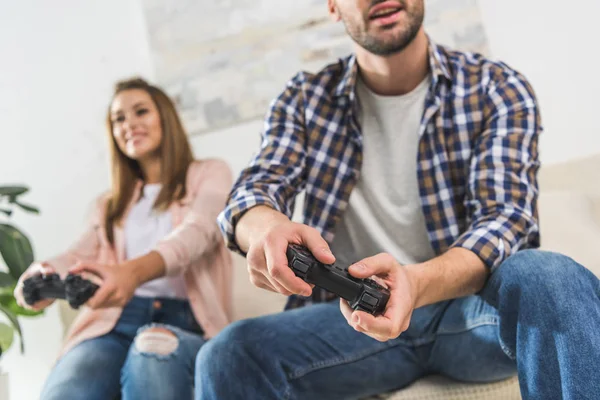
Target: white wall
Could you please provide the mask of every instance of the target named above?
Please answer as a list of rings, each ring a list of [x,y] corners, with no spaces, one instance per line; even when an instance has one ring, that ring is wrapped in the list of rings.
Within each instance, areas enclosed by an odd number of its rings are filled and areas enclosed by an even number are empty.
[[[600,58],[597,49],[597,41],[600,36],[600,26],[597,18],[600,13],[600,2],[587,0],[574,0],[567,2],[531,0],[478,0],[485,28],[493,58],[502,60],[521,72],[530,80],[538,96],[544,125],[546,130],[540,141],[541,158],[543,163],[550,164],[588,155],[600,153],[600,131],[598,120],[600,81],[597,77]]]
[[[13,219],[32,237],[38,258],[45,258],[66,247],[81,231],[93,197],[108,186],[108,172],[103,118],[115,80],[134,74],[141,74],[152,79],[152,68],[141,6],[138,0],[113,0],[91,1],[70,0],[38,1],[27,0],[15,2],[1,1],[0,48],[1,53],[0,74],[0,184],[21,183],[31,186],[31,192],[23,199],[42,208],[41,217],[19,213]],[[52,307],[43,318],[22,320],[25,333],[26,355],[21,356],[16,345],[0,361],[1,368],[10,372],[12,399],[34,399],[38,397],[41,384],[57,352],[62,333],[56,308]]]
[[[196,156],[200,158],[211,157],[218,157],[223,159],[228,162],[236,178],[244,167],[246,167],[251,158],[259,148],[260,142],[260,134],[263,128],[263,120],[254,120],[225,129],[205,134],[192,137],[191,142],[193,148]]]

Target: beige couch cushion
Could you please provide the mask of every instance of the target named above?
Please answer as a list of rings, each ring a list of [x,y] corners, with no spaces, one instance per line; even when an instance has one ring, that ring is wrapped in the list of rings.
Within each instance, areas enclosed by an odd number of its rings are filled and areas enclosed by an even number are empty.
[[[600,276],[600,180],[598,176],[600,172],[600,154],[595,156],[553,165],[542,167],[539,177],[540,193],[539,203],[541,238],[541,248],[562,253],[571,257]]]
[[[280,294],[267,291],[253,286],[250,281],[247,269],[246,259],[234,252],[234,288],[233,292],[234,296],[233,302],[234,306],[234,317],[236,320],[241,319],[279,312],[283,310],[287,297]]]
[[[596,208],[600,201],[600,196],[596,198],[590,194],[561,191],[541,192],[539,200],[541,239],[541,249],[558,252],[569,256],[595,273],[600,277],[600,216],[596,215]]]
[[[465,383],[457,382],[441,376],[434,375],[420,379],[406,388],[395,393],[385,394],[373,397],[371,400],[381,399],[390,400],[495,400],[521,400],[520,392],[517,378],[516,377],[502,381],[491,383]]]

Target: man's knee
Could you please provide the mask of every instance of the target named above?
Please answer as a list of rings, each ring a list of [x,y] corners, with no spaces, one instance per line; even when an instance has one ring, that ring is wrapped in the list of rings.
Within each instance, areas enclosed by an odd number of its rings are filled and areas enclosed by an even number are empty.
[[[567,294],[580,289],[593,279],[593,274],[569,257],[558,253],[536,250],[522,250],[506,259],[493,274],[499,279],[503,287],[510,290],[518,290],[520,295],[542,296],[549,295]]]
[[[241,320],[229,325],[216,336],[207,342],[200,350],[196,358],[196,369],[197,373],[209,373],[212,367],[228,366],[233,367],[237,365],[243,365],[243,361],[249,357],[256,360],[259,355],[265,356],[269,354],[268,350],[264,348],[266,343],[260,344],[268,335],[267,330],[259,317],[255,319]]]
[[[165,327],[159,326],[149,326],[141,329],[134,339],[134,344],[136,352],[143,355],[167,356],[174,353],[179,345],[179,340],[176,334],[171,330]]]

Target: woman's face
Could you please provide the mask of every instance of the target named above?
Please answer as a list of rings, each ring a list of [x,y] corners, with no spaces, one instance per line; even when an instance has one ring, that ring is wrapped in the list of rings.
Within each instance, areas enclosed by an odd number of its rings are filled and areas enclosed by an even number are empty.
[[[113,135],[120,150],[131,159],[138,161],[159,156],[159,152],[162,140],[162,132],[160,116],[157,108],[149,93],[140,89],[129,89],[121,92],[115,96],[110,109]]]

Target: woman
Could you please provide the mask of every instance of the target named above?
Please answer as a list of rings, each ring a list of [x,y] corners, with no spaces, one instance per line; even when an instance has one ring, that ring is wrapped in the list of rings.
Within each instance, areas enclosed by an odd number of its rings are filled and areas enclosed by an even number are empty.
[[[217,215],[223,209],[231,183],[231,173],[225,162],[216,160],[195,161],[182,125],[173,104],[164,92],[140,79],[118,82],[108,113],[107,121],[111,154],[112,187],[110,192],[99,199],[96,212],[87,231],[71,249],[52,260],[33,264],[20,280],[37,273],[90,273],[100,278],[100,287],[73,324],[60,357],[50,374],[42,392],[41,399],[115,399],[179,399],[192,398],[195,356],[202,344],[231,321],[231,258],[223,243],[216,222]],[[24,306],[21,281],[14,292],[20,304]],[[41,310],[53,302],[45,300],[30,307]]]

